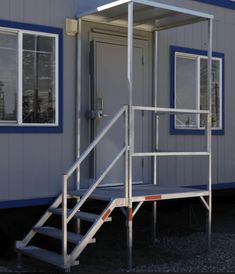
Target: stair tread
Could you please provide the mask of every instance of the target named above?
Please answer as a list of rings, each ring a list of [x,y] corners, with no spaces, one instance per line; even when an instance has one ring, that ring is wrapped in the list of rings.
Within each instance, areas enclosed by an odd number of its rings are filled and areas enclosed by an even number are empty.
[[[46,262],[50,263],[54,265],[59,266],[63,268],[63,260],[62,255],[37,247],[33,246],[27,246],[25,247],[19,247],[16,249],[22,253],[22,254],[33,257]]]
[[[95,222],[100,216],[100,215],[92,213],[80,211],[78,211],[75,215],[76,218],[87,221],[91,222]],[[58,215],[62,215],[62,209],[60,208],[53,208],[49,210],[51,211],[51,212]],[[112,221],[112,218],[110,217],[109,216],[106,220],[106,222],[111,221]],[[70,214],[71,210],[72,209],[68,209],[68,215]]]
[[[112,199],[113,198],[108,195],[101,194],[96,192],[94,192],[90,195],[89,199],[99,200],[106,201],[111,201]],[[68,194],[69,196],[76,197],[80,197],[84,195],[84,193],[88,190],[72,190],[74,191],[69,191]]]
[[[63,234],[62,231],[62,230],[52,227],[46,226],[42,227],[40,227],[33,229],[37,232],[44,235],[52,237],[58,239],[62,239]],[[77,244],[83,239],[83,235],[82,235],[75,233],[71,232],[67,232],[68,241],[72,243]],[[90,243],[94,243],[95,241],[95,239],[92,239]]]

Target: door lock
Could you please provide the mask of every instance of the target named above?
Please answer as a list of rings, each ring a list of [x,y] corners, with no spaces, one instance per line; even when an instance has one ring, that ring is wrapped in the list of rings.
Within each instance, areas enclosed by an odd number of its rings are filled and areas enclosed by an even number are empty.
[[[101,119],[109,116],[109,115],[104,113],[103,111],[104,105],[102,96],[97,98],[97,102],[96,106],[97,110],[95,110],[87,111],[86,114],[87,119]]]

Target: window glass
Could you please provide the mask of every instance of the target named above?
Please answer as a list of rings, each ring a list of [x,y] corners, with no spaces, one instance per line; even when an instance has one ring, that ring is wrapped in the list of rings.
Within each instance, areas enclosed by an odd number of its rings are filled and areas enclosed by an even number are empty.
[[[17,94],[18,64],[17,57],[18,59],[18,41],[17,34],[4,32],[0,32],[0,121],[4,122],[17,121]]]
[[[195,58],[185,58],[180,56],[176,56],[176,91],[175,102],[176,108],[185,109],[197,109],[197,88],[196,84],[197,74],[197,63]],[[197,119],[196,115],[190,114],[185,115],[176,115],[176,126],[180,128],[181,127],[197,127]]]
[[[218,60],[213,60],[212,63],[212,127],[215,128],[219,128],[221,123],[220,120],[220,106],[221,104],[220,99],[221,101],[220,94],[220,61]],[[200,63],[200,87],[201,91],[200,100],[201,109],[207,109],[207,59],[203,58],[201,58]],[[205,127],[206,123],[206,117],[205,115],[201,115],[200,124],[201,127]]]
[[[175,107],[183,109],[191,109],[198,110],[196,109],[207,110],[207,58],[202,56],[190,55],[180,55],[176,56],[175,75]],[[213,58],[212,63],[212,128],[217,129],[221,128],[221,60]],[[207,118],[205,114],[197,115],[199,114],[188,114],[186,115],[175,115],[175,126],[178,128],[205,128]]]
[[[55,123],[55,37],[45,37],[27,34],[23,36],[23,123]]]

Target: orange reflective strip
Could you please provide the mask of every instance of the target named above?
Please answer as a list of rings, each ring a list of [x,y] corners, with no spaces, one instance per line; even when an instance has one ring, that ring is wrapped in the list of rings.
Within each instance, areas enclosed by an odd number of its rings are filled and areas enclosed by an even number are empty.
[[[109,208],[104,214],[102,217],[103,222],[107,217],[108,217],[111,212],[111,211]]]
[[[145,199],[147,201],[152,201],[161,199],[161,195],[155,195],[153,196],[146,196]]]
[[[129,221],[132,221],[133,217],[133,212],[132,208],[129,208]]]

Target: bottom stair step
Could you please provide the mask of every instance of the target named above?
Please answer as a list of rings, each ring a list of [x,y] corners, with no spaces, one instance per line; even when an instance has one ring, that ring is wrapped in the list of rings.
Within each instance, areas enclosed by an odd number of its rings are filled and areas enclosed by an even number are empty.
[[[17,250],[21,253],[28,256],[33,257],[40,260],[45,262],[50,263],[59,267],[64,268],[63,263],[63,257],[60,255],[50,251],[33,246],[29,246],[25,247],[18,247]]]
[[[38,227],[33,229],[38,233],[61,240],[63,236],[63,234],[62,230],[52,227]],[[83,239],[83,235],[82,235],[75,233],[71,232],[67,232],[67,235],[68,241],[72,243],[77,244]],[[93,239],[89,242],[91,243],[95,243],[96,241],[97,240]]]

